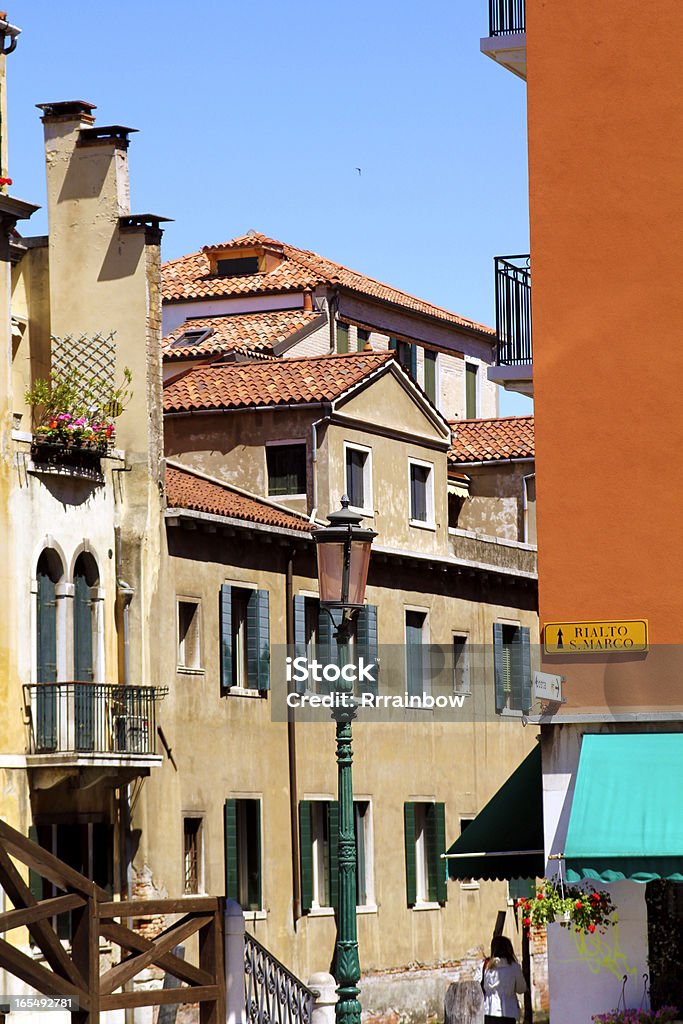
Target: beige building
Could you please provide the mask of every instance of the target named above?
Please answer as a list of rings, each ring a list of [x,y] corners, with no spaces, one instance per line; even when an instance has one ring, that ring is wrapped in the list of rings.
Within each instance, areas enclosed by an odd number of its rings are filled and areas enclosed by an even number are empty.
[[[144,788],[159,833],[143,822],[140,854],[152,867],[156,885],[170,892],[217,891],[223,884],[247,909],[248,926],[261,941],[302,977],[329,967],[334,943],[336,773],[333,723],[285,721],[281,714],[285,644],[312,654],[329,640],[330,628],[320,610],[310,519],[323,520],[346,493],[376,531],[365,610],[359,621],[359,644],[380,645],[380,695],[444,686],[462,697],[463,711],[447,719],[432,711],[357,722],[354,732],[354,787],[358,844],[359,938],[363,971],[456,961],[487,942],[498,912],[507,908],[506,884],[448,883],[442,854],[529,750],[534,740],[521,726],[521,676],[497,685],[496,630],[506,630],[505,649],[517,642],[526,652],[537,639],[534,545],[525,538],[525,479],[534,469],[506,458],[507,432],[518,427],[517,420],[486,420],[489,445],[499,445],[492,467],[478,438],[468,439],[467,459],[449,425],[390,350],[318,356],[210,362],[167,380],[164,391],[167,480],[168,607],[165,619],[177,624],[176,644],[164,645],[165,673],[176,680],[164,705],[164,727],[179,770],[167,763]],[[433,644],[445,658],[438,681],[423,669]]]
[[[164,324],[164,379],[191,366],[218,361],[236,361],[273,356],[291,358],[391,349],[445,418],[458,419],[497,415],[498,387],[487,378],[487,368],[494,362],[495,330],[408,294],[312,252],[251,232],[223,244],[203,247],[202,251],[165,263],[163,274]]]

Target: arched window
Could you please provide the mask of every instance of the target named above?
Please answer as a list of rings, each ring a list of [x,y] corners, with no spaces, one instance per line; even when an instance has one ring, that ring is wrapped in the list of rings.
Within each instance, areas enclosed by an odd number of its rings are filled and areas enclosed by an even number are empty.
[[[36,651],[36,681],[44,685],[38,689],[36,701],[36,741],[38,750],[55,750],[57,745],[58,722],[57,689],[55,685],[57,678],[57,610],[56,585],[62,577],[63,570],[60,558],[54,550],[46,549],[41,554],[37,564]]]
[[[36,682],[57,682],[57,614],[56,585],[62,577],[63,573],[61,562],[55,551],[48,548],[41,553],[37,566],[37,665]]]
[[[92,682],[94,678],[94,624],[92,588],[97,585],[99,577],[97,565],[91,554],[83,553],[77,558],[74,568],[74,600],[73,617],[74,639],[74,680],[81,682]]]

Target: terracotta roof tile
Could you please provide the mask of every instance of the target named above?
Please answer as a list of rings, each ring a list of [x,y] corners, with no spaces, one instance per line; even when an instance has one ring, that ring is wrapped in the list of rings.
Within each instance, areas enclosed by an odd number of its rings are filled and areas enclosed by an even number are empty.
[[[247,495],[224,484],[220,484],[190,470],[169,464],[166,469],[166,490],[168,507],[202,512],[264,525],[286,528],[305,533],[310,531],[310,524],[305,517],[286,512],[256,497]]]
[[[452,433],[452,443],[448,458],[451,464],[458,465],[467,463],[529,458],[535,458],[534,423],[533,416],[513,416],[500,418],[461,420],[451,421]]]
[[[319,312],[296,309],[189,319],[163,339],[163,357],[166,362],[195,357],[206,357],[224,354],[231,351],[257,352],[264,355],[273,355],[273,346],[318,320],[322,324],[325,320]],[[198,343],[180,343],[187,331],[209,331],[208,337]]]
[[[300,249],[256,233],[250,233],[218,245],[206,246],[201,251],[164,263],[162,270],[163,292],[164,301],[175,301],[309,290],[321,284],[336,285],[362,295],[391,303],[416,313],[426,315],[456,326],[474,330],[492,338],[496,335],[494,329],[413,296],[321,256],[314,252]],[[210,254],[239,249],[263,248],[282,260],[268,272],[236,277],[225,277],[210,274]]]
[[[236,363],[217,363],[196,367],[168,381],[164,389],[164,411],[169,412],[208,409],[237,409],[257,405],[291,405],[332,401],[395,358],[392,351],[378,352]]]

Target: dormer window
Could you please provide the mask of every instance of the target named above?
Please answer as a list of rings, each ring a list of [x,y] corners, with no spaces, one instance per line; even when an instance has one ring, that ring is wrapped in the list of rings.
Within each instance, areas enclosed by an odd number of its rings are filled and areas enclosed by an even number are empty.
[[[216,272],[218,276],[227,277],[231,277],[250,276],[259,272],[259,260],[258,256],[250,256],[246,257],[217,259],[216,264]]]
[[[171,344],[170,348],[184,348],[199,345],[213,334],[213,329],[209,328],[195,328],[186,330],[177,338]]]

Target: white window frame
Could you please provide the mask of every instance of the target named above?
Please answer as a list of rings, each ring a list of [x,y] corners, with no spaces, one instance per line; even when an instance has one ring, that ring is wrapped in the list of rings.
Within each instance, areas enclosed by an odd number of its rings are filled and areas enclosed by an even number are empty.
[[[200,895],[205,893],[204,854],[205,843],[204,839],[205,821],[205,816],[204,812],[192,810],[193,811],[183,811],[182,815],[183,825],[183,885],[182,887],[184,895]],[[200,825],[197,834],[197,893],[187,893],[185,890],[185,881],[186,873],[184,839],[185,839],[185,820],[200,820]]]
[[[415,857],[416,879],[416,901],[412,908],[413,911],[441,909],[441,903],[429,899],[428,856],[426,842],[426,807],[434,804],[435,800],[423,799],[417,799],[413,801],[415,808]]]
[[[453,663],[453,693],[472,697],[471,678],[470,639],[470,633],[466,630],[452,630],[452,637]],[[463,675],[465,686],[463,689],[458,689],[456,685],[455,642],[456,637],[464,641],[462,646],[465,659],[465,663]]]
[[[430,644],[430,611],[427,607],[420,606],[405,605],[403,618],[404,626],[404,643],[405,653],[404,664],[406,687],[408,687],[408,671],[407,614],[411,612],[423,615],[422,636],[423,684],[423,693],[431,693],[431,681],[428,677],[427,670],[429,666],[425,664],[425,660],[428,656],[428,648]]]
[[[367,808],[363,819],[365,858],[366,903],[356,905],[357,912],[364,913],[377,912],[374,882],[374,839],[373,816],[373,804],[370,798],[354,795],[354,824],[356,819],[356,804],[366,804]]]
[[[312,912],[334,914],[334,908],[328,903],[320,903],[321,896],[325,887],[324,882],[328,868],[330,835],[328,838],[328,845],[326,849],[324,838],[324,830],[328,812],[328,806],[331,800],[328,798],[312,800],[311,838],[312,882],[312,893],[311,908]],[[328,877],[327,882],[327,888],[328,894],[330,889],[330,881]]]
[[[176,596],[176,627],[177,649],[177,671],[184,674],[200,674],[204,672],[203,661],[202,628],[202,614],[201,599],[180,595]],[[188,665],[185,660],[184,647],[185,641],[180,638],[180,608],[181,604],[195,605],[196,626],[198,665]]]
[[[261,691],[252,687],[246,688],[239,684],[235,684],[227,688],[227,694],[238,697],[261,698]],[[259,584],[251,581],[246,581],[238,579],[225,579],[224,583],[234,589],[251,590],[259,590]],[[233,657],[235,657],[234,650]]]
[[[306,438],[284,438],[286,439],[267,440],[265,443],[264,453],[266,490],[266,496],[275,501],[301,499],[307,499],[307,492],[293,494],[273,495],[269,495],[269,480],[267,454],[267,448],[287,446],[291,447],[297,445],[304,447],[304,464],[306,481],[308,485],[308,452]]]
[[[436,529],[434,499],[434,476],[435,468],[434,463],[409,457],[408,462],[408,496],[409,526],[432,531]],[[424,468],[429,470],[426,485],[426,495],[427,517],[426,521],[412,519],[412,505],[411,470],[413,466]]]
[[[348,450],[361,452],[367,456],[363,468],[363,488],[365,503],[364,507],[351,505],[350,508],[368,517],[374,517],[374,508],[372,458],[372,448],[355,442],[344,441],[343,450],[344,493],[348,493],[348,482],[346,474],[346,459]]]

